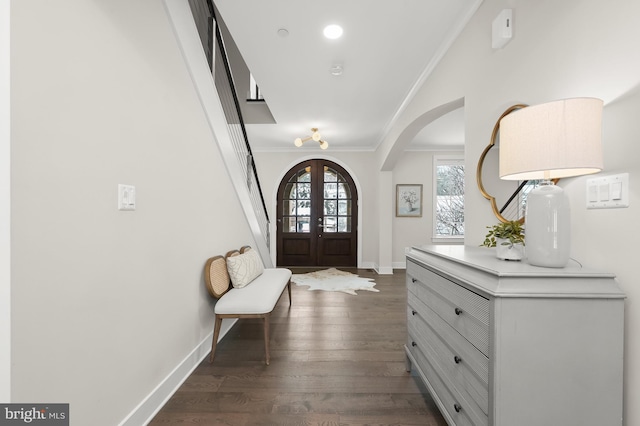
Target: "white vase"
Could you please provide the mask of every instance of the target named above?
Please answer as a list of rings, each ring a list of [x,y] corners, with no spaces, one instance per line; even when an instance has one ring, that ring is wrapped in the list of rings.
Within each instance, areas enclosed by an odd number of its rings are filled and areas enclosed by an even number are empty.
[[[496,255],[499,259],[506,260],[520,260],[524,258],[525,254],[525,249],[524,244],[520,243],[513,244],[507,239],[496,238]]]

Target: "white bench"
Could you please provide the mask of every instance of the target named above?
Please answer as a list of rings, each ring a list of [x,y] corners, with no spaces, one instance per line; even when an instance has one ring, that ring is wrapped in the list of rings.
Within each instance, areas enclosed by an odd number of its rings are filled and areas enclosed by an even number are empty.
[[[241,285],[242,277],[235,277],[237,270],[228,268],[228,259],[232,257],[232,266],[243,260],[241,257],[237,258],[235,256],[248,256],[247,261],[256,263],[257,254],[249,247],[244,247],[239,251],[231,251],[225,256],[216,256],[207,260],[205,268],[205,281],[209,294],[218,300],[214,308],[215,316],[215,321],[210,362],[213,362],[220,331],[222,320],[226,318],[262,318],[264,322],[265,360],[267,366],[270,362],[269,338],[269,323],[270,315],[287,286],[289,295],[289,304],[291,307],[291,271],[283,268],[272,268],[262,269],[256,278],[250,279],[249,283],[240,288],[235,288],[236,284]],[[262,263],[259,259],[259,267],[262,268]],[[238,282],[231,282],[234,278]]]

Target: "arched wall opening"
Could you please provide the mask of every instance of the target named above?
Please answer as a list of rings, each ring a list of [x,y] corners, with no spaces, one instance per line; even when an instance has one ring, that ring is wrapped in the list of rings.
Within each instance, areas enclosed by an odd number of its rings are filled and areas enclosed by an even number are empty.
[[[409,145],[419,132],[433,122],[445,115],[459,108],[464,107],[464,98],[460,98],[441,105],[423,113],[414,119],[398,136],[392,147],[382,163],[381,171],[392,171],[397,163],[398,159],[402,156]]]
[[[397,202],[395,185],[401,183],[422,184],[424,191],[424,208],[423,215],[417,218],[407,219],[397,219],[394,213],[382,207],[379,215],[378,232],[380,236],[379,245],[380,270],[391,271],[395,268],[404,268],[404,260],[403,253],[406,247],[417,244],[426,244],[432,242],[433,215],[429,206],[431,199],[430,195],[433,179],[430,173],[425,174],[425,168],[416,166],[414,159],[412,165],[398,169],[398,165],[405,162],[407,150],[418,134],[432,123],[452,112],[465,106],[464,97],[440,105],[419,115],[401,130],[381,165],[379,185],[380,199],[385,203],[393,206]],[[427,149],[418,156],[432,155]],[[420,232],[417,227],[424,230],[420,239],[415,239]],[[461,147],[457,146],[450,151],[459,151]],[[408,220],[412,221],[409,226]]]

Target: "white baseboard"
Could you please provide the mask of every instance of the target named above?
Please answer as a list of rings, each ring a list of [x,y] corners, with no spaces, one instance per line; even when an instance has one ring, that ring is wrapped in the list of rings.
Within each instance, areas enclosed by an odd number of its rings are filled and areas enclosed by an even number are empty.
[[[376,269],[375,267],[375,263],[371,262],[362,261],[358,267],[360,269]]]
[[[393,267],[378,267],[377,272],[380,275],[392,275],[393,273]]]
[[[393,269],[406,269],[406,262],[393,262],[391,267],[386,267],[382,268],[374,262],[366,262],[362,261],[358,268],[363,269],[371,269],[375,270],[379,274],[393,274]]]
[[[393,262],[392,265],[393,269],[406,269],[406,261],[402,261],[404,262]]]
[[[392,275],[393,273],[393,267],[381,267],[377,264],[373,263],[372,269],[373,269],[380,275]]]
[[[164,378],[161,382],[118,426],[134,426],[147,425],[202,361],[209,353],[211,349],[211,342],[213,335],[212,331],[208,336],[197,345],[174,369],[168,376]],[[237,321],[237,319],[223,321],[220,334],[218,341],[220,341]]]

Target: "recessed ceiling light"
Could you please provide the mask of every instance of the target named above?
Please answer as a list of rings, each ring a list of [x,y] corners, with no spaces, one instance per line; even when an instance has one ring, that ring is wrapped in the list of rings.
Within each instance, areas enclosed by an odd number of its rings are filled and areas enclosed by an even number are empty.
[[[343,66],[340,64],[334,64],[331,68],[330,70],[331,74],[335,76],[339,76],[342,75],[343,71]]]
[[[289,31],[287,29],[283,28],[279,29],[278,28],[277,34],[282,37],[287,37],[289,35]]]
[[[342,36],[343,32],[343,30],[341,26],[334,24],[330,25],[329,25],[324,28],[323,33],[326,38],[332,39],[336,39]]]

